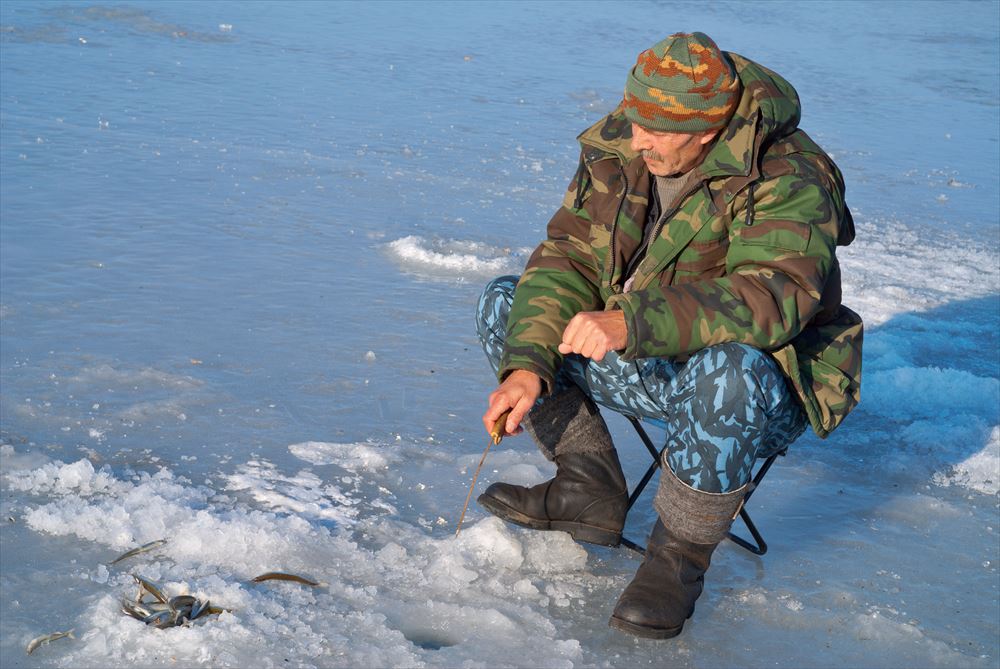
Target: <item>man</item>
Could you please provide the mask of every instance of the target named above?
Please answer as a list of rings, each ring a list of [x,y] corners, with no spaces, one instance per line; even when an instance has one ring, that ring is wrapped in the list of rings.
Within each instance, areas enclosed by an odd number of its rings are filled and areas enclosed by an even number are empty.
[[[627,79],[623,100],[617,109],[580,135],[581,161],[563,202],[520,279],[504,276],[488,285],[480,304],[479,334],[500,381],[482,421],[488,428],[508,409],[507,432],[516,435],[524,426],[558,468],[554,479],[530,488],[495,482],[478,501],[497,516],[526,527],[567,531],[578,541],[617,546],[625,519],[628,487],[597,403],[625,414],[666,422],[667,446],[654,505],[657,515],[643,563],[615,606],[610,626],[650,639],[676,636],[693,612],[712,553],[727,532],[747,492],[755,459],[783,450],[810,425],[821,438],[827,436],[860,400],[862,319],[841,304],[840,271],[834,247],[851,243],[855,232],[839,169],[798,126],[800,111],[796,90],[777,74],[736,54],[721,51],[706,34],[674,34],[642,53]]]

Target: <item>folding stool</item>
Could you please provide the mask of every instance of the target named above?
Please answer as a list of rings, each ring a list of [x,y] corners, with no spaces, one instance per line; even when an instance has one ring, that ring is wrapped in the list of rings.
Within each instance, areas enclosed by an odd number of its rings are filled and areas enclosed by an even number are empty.
[[[768,548],[765,541],[753,522],[746,508],[747,502],[778,456],[785,456],[788,447],[768,457],[759,467],[744,497],[739,514],[750,533],[755,543],[751,543],[729,531],[728,538],[741,547],[757,555],[764,555]],[[626,513],[630,510],[660,465],[662,457],[666,447],[658,451],[637,417],[625,415],[635,430],[652,457],[653,461],[642,478],[629,497]],[[641,553],[645,553],[645,548],[622,536],[621,545]],[[658,424],[658,421],[648,421],[653,424]]]

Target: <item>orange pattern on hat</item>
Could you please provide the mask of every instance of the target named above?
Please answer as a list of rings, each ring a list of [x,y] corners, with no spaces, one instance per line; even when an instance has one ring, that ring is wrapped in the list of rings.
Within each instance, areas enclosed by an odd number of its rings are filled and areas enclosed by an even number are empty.
[[[727,58],[707,35],[700,33],[677,33],[640,53],[628,79],[623,102],[627,112],[631,108],[652,129],[680,132],[696,132],[722,127],[738,102],[740,82]]]

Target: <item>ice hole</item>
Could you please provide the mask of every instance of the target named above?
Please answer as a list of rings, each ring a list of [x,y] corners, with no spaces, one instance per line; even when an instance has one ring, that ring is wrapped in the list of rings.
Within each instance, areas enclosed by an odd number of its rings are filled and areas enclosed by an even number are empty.
[[[457,645],[459,641],[450,637],[444,631],[425,628],[404,628],[400,630],[406,639],[419,648],[434,651]]]

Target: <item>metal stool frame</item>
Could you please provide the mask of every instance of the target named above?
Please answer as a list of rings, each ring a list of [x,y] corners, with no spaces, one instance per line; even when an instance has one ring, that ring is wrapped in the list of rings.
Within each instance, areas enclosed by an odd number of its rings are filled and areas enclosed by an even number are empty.
[[[749,515],[746,506],[750,498],[778,456],[785,456],[788,447],[769,456],[759,467],[745,496],[739,514],[753,539],[753,543],[731,532],[728,533],[728,538],[738,545],[755,555],[762,556],[767,552],[768,547],[761,534]],[[657,450],[638,417],[626,416],[653,459],[653,463],[649,467],[629,497],[626,513],[631,509],[661,464],[663,454],[666,449]],[[622,536],[621,545],[638,552],[645,553],[646,548]]]

